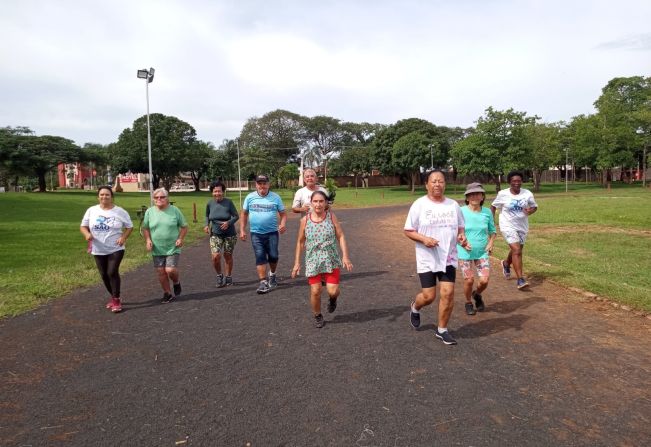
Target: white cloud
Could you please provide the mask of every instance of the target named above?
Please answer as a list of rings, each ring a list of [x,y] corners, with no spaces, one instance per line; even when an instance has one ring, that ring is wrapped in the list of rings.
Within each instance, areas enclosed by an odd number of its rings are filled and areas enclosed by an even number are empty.
[[[439,124],[469,126],[490,105],[499,108],[513,107],[550,120],[568,119],[579,113],[590,113],[601,88],[615,76],[650,75],[648,20],[651,2],[622,0],[615,6],[606,0],[565,2],[559,0],[518,2],[511,0],[490,1],[331,1],[327,2],[279,1],[115,1],[109,2],[25,0],[5,3],[0,18],[0,125],[28,125],[39,133],[59,134],[83,143],[87,141],[109,143],[145,111],[144,82],[135,78],[137,68],[156,67],[156,78],[150,86],[151,111],[177,116],[195,126],[200,138],[219,144],[223,138],[236,137],[247,118],[281,108],[308,115],[325,114],[345,120],[391,123],[414,115]]]

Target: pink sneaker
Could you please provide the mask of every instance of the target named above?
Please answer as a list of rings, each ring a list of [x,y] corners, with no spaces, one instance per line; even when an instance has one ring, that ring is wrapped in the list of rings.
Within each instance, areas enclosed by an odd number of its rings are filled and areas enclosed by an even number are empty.
[[[114,313],[118,313],[122,311],[122,306],[120,298],[112,298],[112,302],[111,311]]]
[[[114,298],[112,298],[106,303],[105,308],[111,310],[113,306],[114,302]]]

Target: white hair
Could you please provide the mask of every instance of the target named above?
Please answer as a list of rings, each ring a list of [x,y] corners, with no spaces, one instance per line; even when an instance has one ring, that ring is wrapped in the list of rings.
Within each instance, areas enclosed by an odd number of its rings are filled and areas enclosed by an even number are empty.
[[[163,187],[154,190],[153,195],[154,196],[159,193],[163,193],[164,195],[164,196],[168,197],[169,196],[169,192]]]

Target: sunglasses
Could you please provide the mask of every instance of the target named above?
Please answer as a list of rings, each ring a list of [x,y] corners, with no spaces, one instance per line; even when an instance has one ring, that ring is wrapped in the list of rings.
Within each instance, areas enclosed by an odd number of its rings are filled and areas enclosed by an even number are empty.
[[[168,197],[166,196],[154,196],[153,198],[157,200],[161,199],[165,199]]]

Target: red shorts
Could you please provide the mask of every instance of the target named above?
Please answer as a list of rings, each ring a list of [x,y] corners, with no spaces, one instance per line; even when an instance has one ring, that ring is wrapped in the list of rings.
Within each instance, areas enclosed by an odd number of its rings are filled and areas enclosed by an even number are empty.
[[[340,269],[336,267],[332,272],[319,274],[308,278],[308,282],[310,285],[319,284],[323,281],[327,284],[340,284]]]

